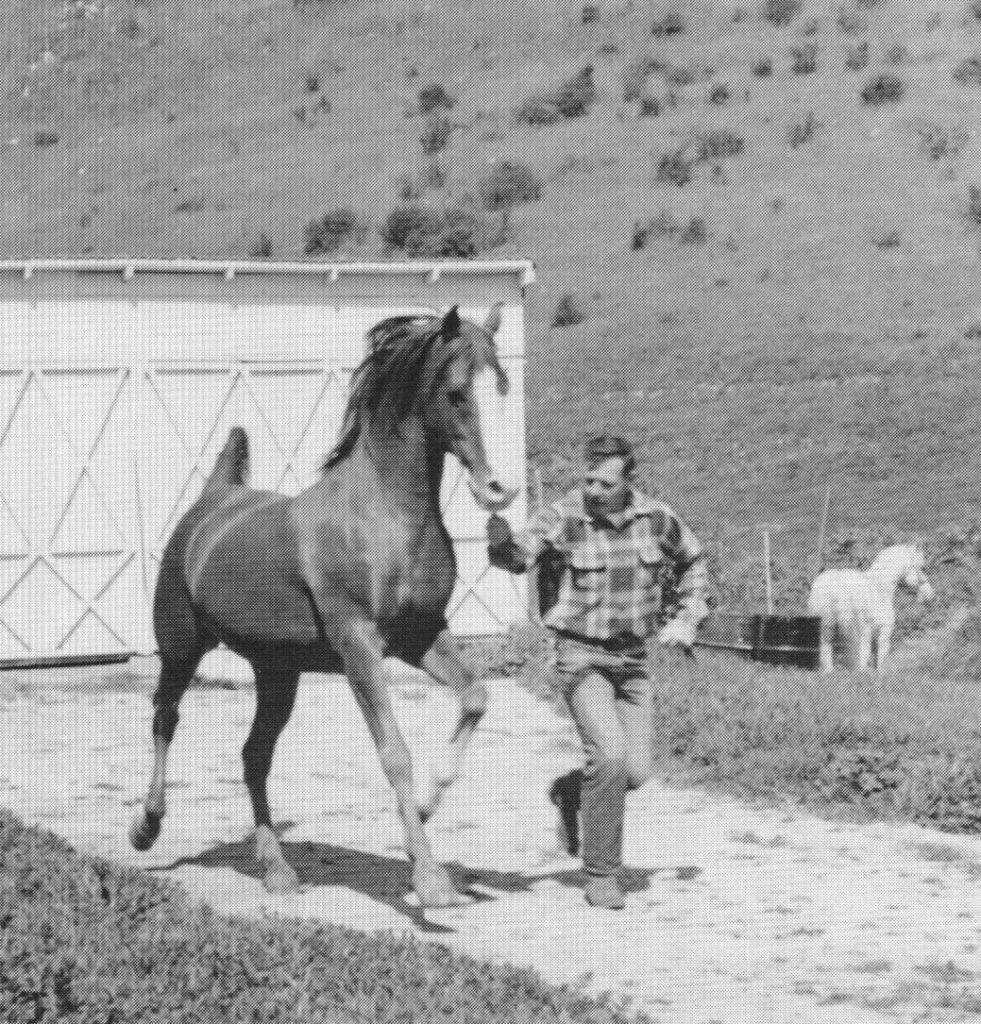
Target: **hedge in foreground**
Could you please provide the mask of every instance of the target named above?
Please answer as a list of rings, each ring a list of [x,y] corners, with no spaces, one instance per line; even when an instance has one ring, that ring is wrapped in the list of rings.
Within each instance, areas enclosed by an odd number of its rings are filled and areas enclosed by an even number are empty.
[[[54,1022],[61,1024],[199,1024],[204,1021],[264,1024],[352,1024],[356,1022],[498,1022],[624,1024],[630,1018],[610,1001],[592,999],[565,987],[548,986],[531,970],[482,964],[441,947],[387,934],[367,935],[347,929],[290,921],[273,922],[223,918],[193,902],[179,886],[81,854],[50,832],[26,825],[0,807],[0,1019],[7,1024]]]

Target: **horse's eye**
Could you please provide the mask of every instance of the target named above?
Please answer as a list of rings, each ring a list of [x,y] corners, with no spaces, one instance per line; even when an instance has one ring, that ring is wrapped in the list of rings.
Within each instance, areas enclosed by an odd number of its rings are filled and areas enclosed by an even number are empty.
[[[455,409],[461,408],[466,402],[466,392],[461,389],[453,389],[447,392],[447,398],[451,407]]]

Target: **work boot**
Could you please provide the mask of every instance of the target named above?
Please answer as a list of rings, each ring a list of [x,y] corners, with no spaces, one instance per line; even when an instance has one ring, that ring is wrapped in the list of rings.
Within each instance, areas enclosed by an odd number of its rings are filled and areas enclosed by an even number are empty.
[[[549,798],[559,811],[560,825],[559,829],[562,841],[568,853],[574,856],[578,853],[580,847],[579,830],[579,814],[581,798],[582,772],[577,769],[555,780],[549,792]]]
[[[584,890],[586,900],[591,906],[614,910],[620,910],[625,908],[625,896],[616,876],[591,876],[587,878]]]

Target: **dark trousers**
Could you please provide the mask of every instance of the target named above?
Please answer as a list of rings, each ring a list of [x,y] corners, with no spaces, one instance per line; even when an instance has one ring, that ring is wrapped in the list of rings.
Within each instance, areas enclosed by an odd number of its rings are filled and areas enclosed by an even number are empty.
[[[586,758],[581,777],[582,856],[585,873],[595,876],[613,875],[622,864],[623,838],[626,793],[650,779],[653,735],[652,684],[647,668],[646,653],[642,645],[617,651],[562,635],[556,635],[555,665],[562,691],[579,732]]]

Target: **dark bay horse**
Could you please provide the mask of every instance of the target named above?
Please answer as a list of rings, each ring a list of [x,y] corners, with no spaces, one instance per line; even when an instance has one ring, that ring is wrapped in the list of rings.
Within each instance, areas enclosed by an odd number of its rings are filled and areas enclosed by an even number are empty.
[[[397,316],[380,322],[368,332],[369,353],[355,372],[340,435],[315,485],[293,497],[248,488],[248,442],[244,430],[234,427],[200,496],[178,524],[165,549],[154,598],[154,624],[161,662],[152,731],[156,756],[147,799],[130,832],[136,849],[148,849],[158,836],[165,809],[166,755],[178,723],[178,704],[204,654],[221,642],[247,659],[255,670],[256,716],[243,750],[244,774],[256,822],[256,852],[268,890],[289,891],[299,883],[273,832],[266,787],[276,741],[291,714],[302,670],[344,670],[397,798],[416,892],[424,906],[448,906],[468,902],[434,858],[422,825],[457,772],[467,745],[486,707],[487,691],[460,659],[444,618],[457,575],[454,551],[439,508],[444,456],[451,452],[463,463],[474,498],[488,512],[506,508],[519,490],[502,431],[508,380],[493,343],[502,313],[498,304],[482,326],[460,318],[456,306],[444,316]],[[459,695],[460,715],[429,807],[419,808],[414,797],[411,757],[394,715],[381,659],[390,654],[418,666]]]

